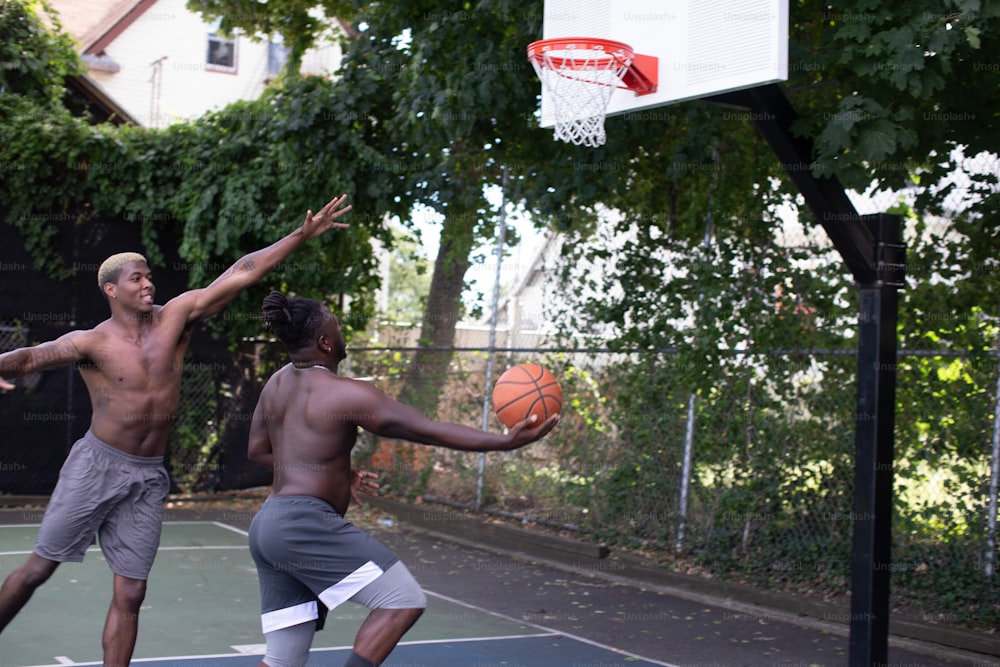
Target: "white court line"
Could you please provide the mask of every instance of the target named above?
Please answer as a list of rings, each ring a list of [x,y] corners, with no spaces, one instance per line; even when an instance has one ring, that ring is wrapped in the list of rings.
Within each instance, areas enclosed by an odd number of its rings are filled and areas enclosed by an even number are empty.
[[[626,651],[614,648],[573,634],[502,614],[487,609],[424,589],[425,593],[449,602],[512,622],[537,628],[551,634],[560,635],[593,646],[604,649],[616,654],[638,659],[665,667],[681,667],[677,665],[659,661]]]
[[[235,532],[246,537],[250,536],[248,532],[226,524],[216,521],[214,521],[209,523],[211,523],[222,528]]]
[[[217,521],[199,520],[171,520],[162,522],[163,525],[224,525]],[[42,523],[19,523],[15,524],[0,524],[0,528],[11,528],[40,527]]]
[[[241,545],[224,545],[160,546],[157,551],[211,550],[221,550],[230,549],[249,550],[249,544]],[[214,526],[228,530],[244,536],[248,536],[247,532],[217,521],[171,521],[162,523],[164,526],[171,525],[199,525]],[[7,556],[25,556],[33,554],[33,550],[17,550],[15,551],[0,551],[0,557]],[[0,528],[20,528],[31,527],[38,528],[41,524],[20,524],[16,525],[4,524]],[[87,553],[100,553],[100,546],[92,546],[87,549]]]
[[[424,591],[433,596],[448,601],[510,621],[533,626],[546,631],[541,633],[461,638],[449,638],[430,640],[400,641],[397,646],[409,646],[479,642],[484,641],[501,641],[561,636],[623,656],[629,657],[665,667],[680,667],[669,663],[658,661],[614,648],[557,630],[548,629],[529,622],[518,621],[513,618],[472,605],[459,602],[445,596],[428,591]],[[263,655],[266,645],[260,645],[239,645],[230,647],[238,653],[166,656],[151,658],[133,659],[131,663],[138,663],[164,661],[201,660],[216,658],[232,658],[258,654]],[[61,656],[54,658],[60,662],[52,665],[37,665],[29,667],[60,667],[66,665],[72,665],[80,667],[101,666],[102,662],[77,663]],[[311,653],[342,651],[352,649],[352,644],[343,646],[315,648],[311,649]]]
[[[445,601],[518,624],[531,626],[544,632],[539,634],[517,635],[455,639],[419,640],[399,643],[399,646],[443,643],[517,639],[550,636],[561,636],[617,654],[641,660],[664,667],[680,667],[674,664],[659,661],[626,651],[618,649],[569,633],[499,613],[428,590],[423,588],[425,593]],[[133,660],[133,662],[151,662],[161,660],[174,660],[236,657],[247,654],[240,652],[235,654],[217,654],[190,656],[175,656]],[[161,547],[161,550],[199,550],[248,549],[248,546],[197,546],[193,547]],[[171,521],[164,524],[210,524],[245,535],[249,534],[241,530],[216,521]],[[60,662],[56,665],[40,665],[32,667],[58,667],[62,665],[102,665],[98,662],[90,663],[77,663],[70,662]],[[316,651],[332,651],[350,649],[350,645],[339,647],[312,649]],[[0,556],[23,553],[30,554],[30,552],[0,552]],[[70,659],[61,656],[54,659],[61,661]],[[100,549],[93,547],[87,551]],[[248,644],[240,648],[249,648]],[[234,650],[241,650],[233,645]]]
[[[462,638],[436,639],[434,640],[416,640],[405,642],[400,642],[400,645],[428,645],[446,643],[462,643],[497,640],[507,640],[557,636],[565,636],[563,633],[555,632],[549,633],[539,633],[496,636],[489,636]],[[330,649],[319,649],[322,650],[332,650]]]
[[[234,550],[249,551],[249,545],[194,545],[190,546],[160,546],[157,551],[196,551],[203,550],[207,551],[218,550]],[[12,551],[0,552],[0,557],[5,556],[12,556],[29,555],[33,553],[32,549],[25,551]],[[87,548],[86,553],[101,553],[99,545]]]
[[[263,655],[265,648],[264,644],[258,645],[239,645],[230,647],[238,653],[165,656],[161,657],[132,659],[132,663],[154,662],[172,660],[202,660],[216,658],[229,658],[244,657],[248,655]],[[520,635],[491,636],[470,638],[408,641],[399,642],[398,646],[435,644],[498,640],[508,640],[552,636],[568,636],[564,633],[554,631],[553,633]],[[59,656],[54,658],[58,663],[50,665],[35,665],[29,667],[59,667],[63,665],[73,665],[78,667],[95,666],[100,666],[102,662],[95,662],[77,663],[64,656]],[[344,645],[336,647],[313,648],[310,653],[351,650],[354,645]],[[252,650],[259,647],[259,651]]]

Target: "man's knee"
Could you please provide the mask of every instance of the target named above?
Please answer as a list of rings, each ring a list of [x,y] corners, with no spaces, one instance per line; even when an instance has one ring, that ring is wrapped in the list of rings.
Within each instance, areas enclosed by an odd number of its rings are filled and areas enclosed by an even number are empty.
[[[426,608],[427,604],[426,596],[419,585],[406,568],[401,562],[397,562],[381,576],[356,594],[351,600],[372,609],[410,610]]]
[[[314,620],[301,624],[265,633],[266,645],[266,651],[263,662],[270,667],[303,667],[308,662],[309,652],[315,631],[316,624]]]
[[[23,586],[33,590],[47,581],[55,571],[59,564],[58,562],[49,560],[33,554],[20,569],[20,579]]]
[[[116,575],[114,586],[114,600],[117,605],[137,610],[144,600],[146,592],[147,584],[145,580],[140,580]]]

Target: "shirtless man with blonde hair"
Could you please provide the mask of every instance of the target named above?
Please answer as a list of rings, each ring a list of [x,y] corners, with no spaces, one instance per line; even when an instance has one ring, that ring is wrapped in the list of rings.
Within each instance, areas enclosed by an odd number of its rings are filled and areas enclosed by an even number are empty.
[[[91,396],[92,416],[89,431],[73,446],[64,464],[41,523],[35,549],[24,564],[9,575],[0,588],[0,631],[7,625],[62,562],[80,562],[97,534],[103,553],[114,575],[112,598],[103,633],[104,666],[125,667],[130,662],[137,635],[139,610],[146,593],[146,581],[158,548],[168,481],[163,458],[179,403],[183,359],[195,324],[221,311],[238,293],[259,281],[303,243],[331,229],[349,226],[335,221],[350,210],[345,195],[332,200],[315,215],[308,211],[302,226],[270,246],[244,256],[207,287],[184,292],[161,306],[154,304],[154,286],[147,260],[136,252],[110,256],[98,270],[98,286],[108,301],[112,316],[91,329],[70,332],[52,341],[0,354],[0,389],[14,389],[8,380],[41,370],[76,364]]]

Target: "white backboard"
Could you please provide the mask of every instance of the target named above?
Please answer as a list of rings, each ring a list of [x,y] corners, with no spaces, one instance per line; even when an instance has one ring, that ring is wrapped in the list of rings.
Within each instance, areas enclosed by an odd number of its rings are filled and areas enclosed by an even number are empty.
[[[545,0],[542,38],[573,37],[595,37],[623,42],[631,46],[635,53],[659,57],[658,88],[655,93],[640,96],[620,88],[611,97],[607,115],[624,114],[735,90],[786,80],[788,69],[788,0]],[[553,127],[552,103],[542,89],[541,126]]]

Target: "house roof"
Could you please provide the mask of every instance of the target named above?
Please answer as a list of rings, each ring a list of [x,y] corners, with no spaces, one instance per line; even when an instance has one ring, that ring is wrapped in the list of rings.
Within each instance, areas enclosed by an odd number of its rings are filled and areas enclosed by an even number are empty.
[[[146,11],[155,4],[157,0],[50,0],[50,4],[57,12],[64,31],[75,37],[79,43],[79,50],[82,55],[99,55],[108,44]]]
[[[71,95],[75,95],[85,109],[93,117],[93,122],[100,123],[108,122],[117,125],[139,125],[138,121],[134,118],[112,98],[104,92],[95,81],[85,74],[67,77],[66,83]]]
[[[78,42],[77,49],[88,69],[94,70],[117,71],[117,64],[102,54],[103,48],[154,4],[157,0],[50,0],[49,5],[57,15],[63,32],[72,36]],[[66,83],[71,95],[75,97],[87,112],[91,114],[96,122],[110,122],[116,124],[138,124],[136,120],[85,73],[67,78]],[[47,12],[40,12],[43,21],[51,30],[53,22]]]

